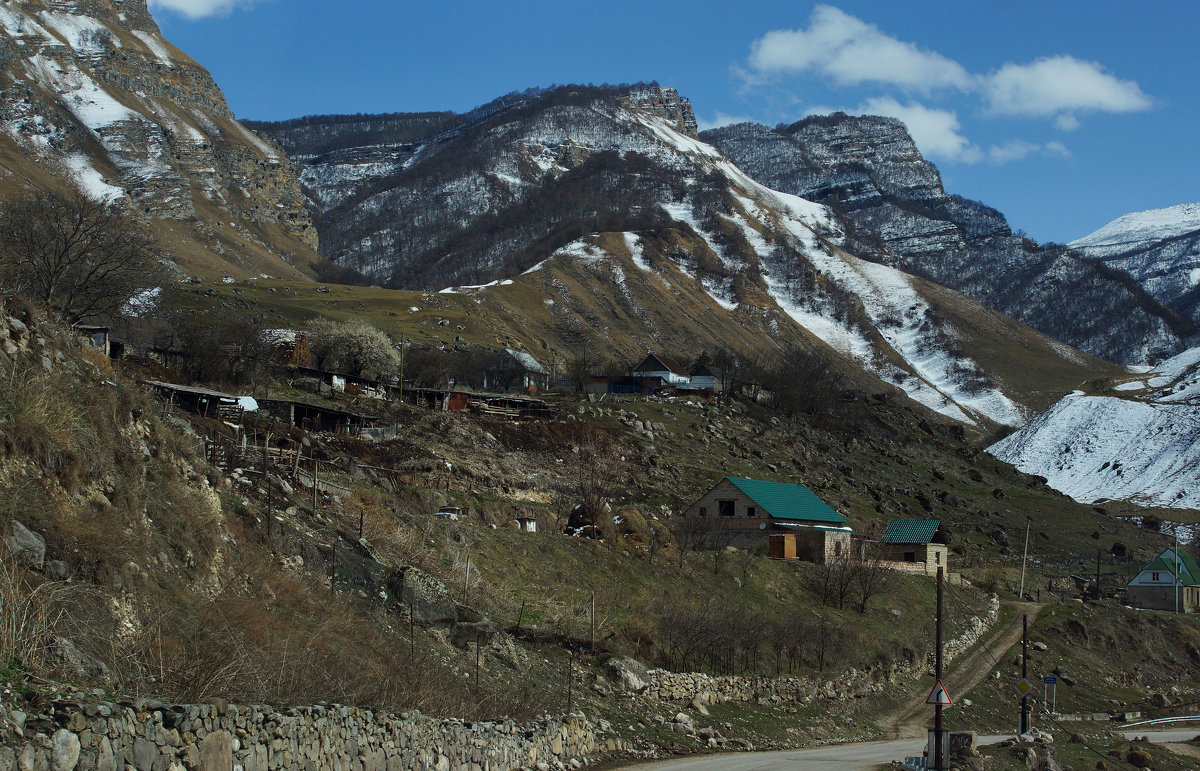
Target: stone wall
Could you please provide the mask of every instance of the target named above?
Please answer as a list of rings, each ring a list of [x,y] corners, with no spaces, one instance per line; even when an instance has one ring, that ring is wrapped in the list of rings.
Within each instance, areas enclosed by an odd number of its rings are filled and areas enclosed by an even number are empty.
[[[474,723],[423,716],[418,712],[398,714],[341,706],[276,709],[271,707],[224,704],[166,705],[148,699],[129,704],[56,702],[36,717],[10,712],[11,729],[0,742],[0,768],[49,769],[56,771],[180,771],[191,768],[206,771],[301,769],[316,771],[411,771],[473,769],[564,768],[590,753],[620,749],[619,740],[600,741],[590,722],[581,715],[519,724],[511,721]]]
[[[884,666],[861,670],[850,668],[830,678],[743,676],[714,676],[703,673],[679,673],[662,670],[649,670],[648,675],[648,693],[665,700],[678,701],[697,700],[701,703],[754,702],[765,704],[793,704],[806,705],[816,699],[838,700],[861,697],[881,691],[889,684],[917,677],[931,669],[932,661],[919,660],[911,662],[894,662]],[[983,636],[997,618],[999,607],[998,599],[993,595],[987,612],[981,617],[973,617],[960,635],[945,644],[944,656],[947,663],[968,649]]]

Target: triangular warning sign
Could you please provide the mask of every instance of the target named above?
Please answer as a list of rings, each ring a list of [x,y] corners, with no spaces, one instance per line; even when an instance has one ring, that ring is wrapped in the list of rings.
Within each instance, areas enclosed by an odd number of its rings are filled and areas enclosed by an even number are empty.
[[[942,682],[938,679],[925,702],[929,705],[951,706],[952,702],[945,687]]]

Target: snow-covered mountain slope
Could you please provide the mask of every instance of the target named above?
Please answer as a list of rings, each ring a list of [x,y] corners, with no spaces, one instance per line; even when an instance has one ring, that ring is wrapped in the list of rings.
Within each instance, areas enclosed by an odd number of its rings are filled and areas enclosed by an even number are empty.
[[[1068,245],[1088,258],[1101,261],[1130,275],[1156,299],[1196,321],[1200,321],[1200,202],[1144,211],[1123,215],[1091,234]]]
[[[945,193],[937,168],[923,159],[902,122],[877,116],[852,117],[841,113],[810,118],[792,125],[773,129],[754,124],[740,124],[706,132],[702,135],[753,177],[771,187],[829,205],[851,222],[849,248],[860,256],[897,267],[955,289],[1041,331],[1098,356],[1122,363],[1157,361],[1185,348],[1184,339],[1192,333],[1189,322],[1155,301],[1126,276],[1084,260],[1061,246],[1039,245],[1013,232],[1001,213],[978,202]]]
[[[1119,498],[1146,505],[1200,509],[1200,348],[1193,348],[1143,373],[1125,378],[1114,386],[1112,396],[1085,395],[1079,392],[1068,396],[1021,429],[990,448],[990,452],[1025,472],[1044,476],[1053,487],[1082,502]]]
[[[177,263],[187,271],[301,277],[297,265],[312,262],[317,239],[293,168],[280,148],[242,127],[232,116],[219,89],[205,70],[163,39],[143,0],[16,0],[0,4],[0,152],[4,161],[0,184],[6,193],[37,186],[75,184],[92,196],[125,198],[134,210],[152,219]]]
[[[352,157],[405,157],[400,171],[379,176],[343,169],[351,155],[346,147],[303,169],[315,199],[341,201],[319,218],[327,229],[335,219],[341,227],[322,236],[345,251],[331,256],[378,278],[444,282],[441,291],[468,293],[481,305],[542,340],[568,340],[629,356],[644,351],[648,340],[681,358],[697,354],[701,339],[759,355],[797,344],[818,348],[880,389],[885,383],[946,418],[968,423],[1018,425],[1043,391],[1079,383],[1101,364],[971,301],[899,270],[851,255],[842,223],[827,207],[761,185],[692,132],[676,94],[573,93],[511,104],[460,130],[441,129],[448,143],[475,151],[446,159],[436,140],[410,142],[410,149],[378,147]]]

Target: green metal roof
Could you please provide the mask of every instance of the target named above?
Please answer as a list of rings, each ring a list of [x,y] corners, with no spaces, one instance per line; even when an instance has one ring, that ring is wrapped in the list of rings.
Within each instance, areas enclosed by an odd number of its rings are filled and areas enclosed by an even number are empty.
[[[750,498],[772,518],[781,519],[845,524],[845,519],[803,485],[741,478],[726,477],[729,481]]]
[[[893,520],[888,523],[882,543],[909,544],[921,544],[931,542],[940,524],[940,520]]]
[[[1178,550],[1179,574],[1176,576],[1180,584],[1190,586],[1200,585],[1200,565],[1186,552]],[[1176,562],[1174,548],[1169,548],[1144,567],[1142,571],[1164,571],[1175,575]]]

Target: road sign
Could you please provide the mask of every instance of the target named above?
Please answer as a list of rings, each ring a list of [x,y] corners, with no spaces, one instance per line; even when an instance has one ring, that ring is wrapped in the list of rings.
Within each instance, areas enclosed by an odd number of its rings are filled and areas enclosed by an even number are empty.
[[[1026,696],[1033,687],[1031,683],[1026,679],[1023,678],[1015,684],[1015,688],[1021,696]]]
[[[1056,685],[1058,680],[1057,676],[1044,676],[1043,679],[1043,683],[1049,685]]]
[[[926,704],[930,705],[951,706],[952,702],[942,682],[938,679],[925,702]]]

